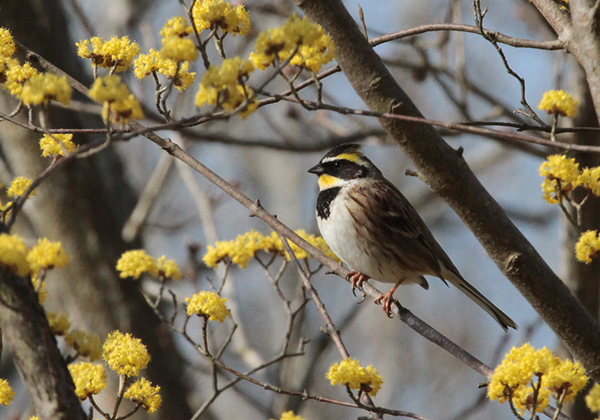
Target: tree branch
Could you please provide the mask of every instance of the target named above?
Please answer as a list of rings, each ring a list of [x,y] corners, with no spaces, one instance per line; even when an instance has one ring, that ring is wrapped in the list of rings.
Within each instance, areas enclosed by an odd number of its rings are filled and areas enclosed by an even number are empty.
[[[13,358],[22,376],[31,400],[34,412],[42,419],[71,420],[84,420],[86,417],[79,400],[75,394],[75,388],[69,370],[57,347],[56,340],[50,329],[46,317],[31,283],[27,278],[16,276],[3,266],[0,270],[0,329],[13,354]]]

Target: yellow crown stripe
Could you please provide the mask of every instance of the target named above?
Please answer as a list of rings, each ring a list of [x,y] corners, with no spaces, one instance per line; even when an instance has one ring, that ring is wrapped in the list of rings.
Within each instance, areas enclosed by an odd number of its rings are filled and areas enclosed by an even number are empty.
[[[335,157],[336,161],[338,159],[344,159],[355,163],[360,164],[361,159],[362,155],[358,153],[344,153]]]

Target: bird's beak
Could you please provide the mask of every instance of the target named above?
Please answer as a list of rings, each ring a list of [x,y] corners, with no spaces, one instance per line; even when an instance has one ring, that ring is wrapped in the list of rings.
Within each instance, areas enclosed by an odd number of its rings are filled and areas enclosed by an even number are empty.
[[[323,166],[319,163],[308,170],[309,173],[312,173],[320,176],[320,175],[324,173],[324,171]]]

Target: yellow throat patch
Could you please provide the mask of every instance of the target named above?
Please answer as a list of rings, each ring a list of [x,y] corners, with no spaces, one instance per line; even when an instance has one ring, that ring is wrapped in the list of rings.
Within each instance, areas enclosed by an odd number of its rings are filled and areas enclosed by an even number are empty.
[[[332,175],[323,174],[319,176],[318,183],[320,190],[324,190],[335,186],[341,181],[339,178],[331,176]]]

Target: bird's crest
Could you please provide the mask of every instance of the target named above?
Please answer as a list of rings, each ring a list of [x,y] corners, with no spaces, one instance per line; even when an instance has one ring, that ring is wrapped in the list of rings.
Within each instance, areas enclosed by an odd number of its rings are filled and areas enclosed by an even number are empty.
[[[356,143],[344,143],[334,148],[330,151],[324,156],[323,161],[330,161],[336,159],[344,159],[359,164],[365,160],[365,158],[361,151],[363,145]]]

